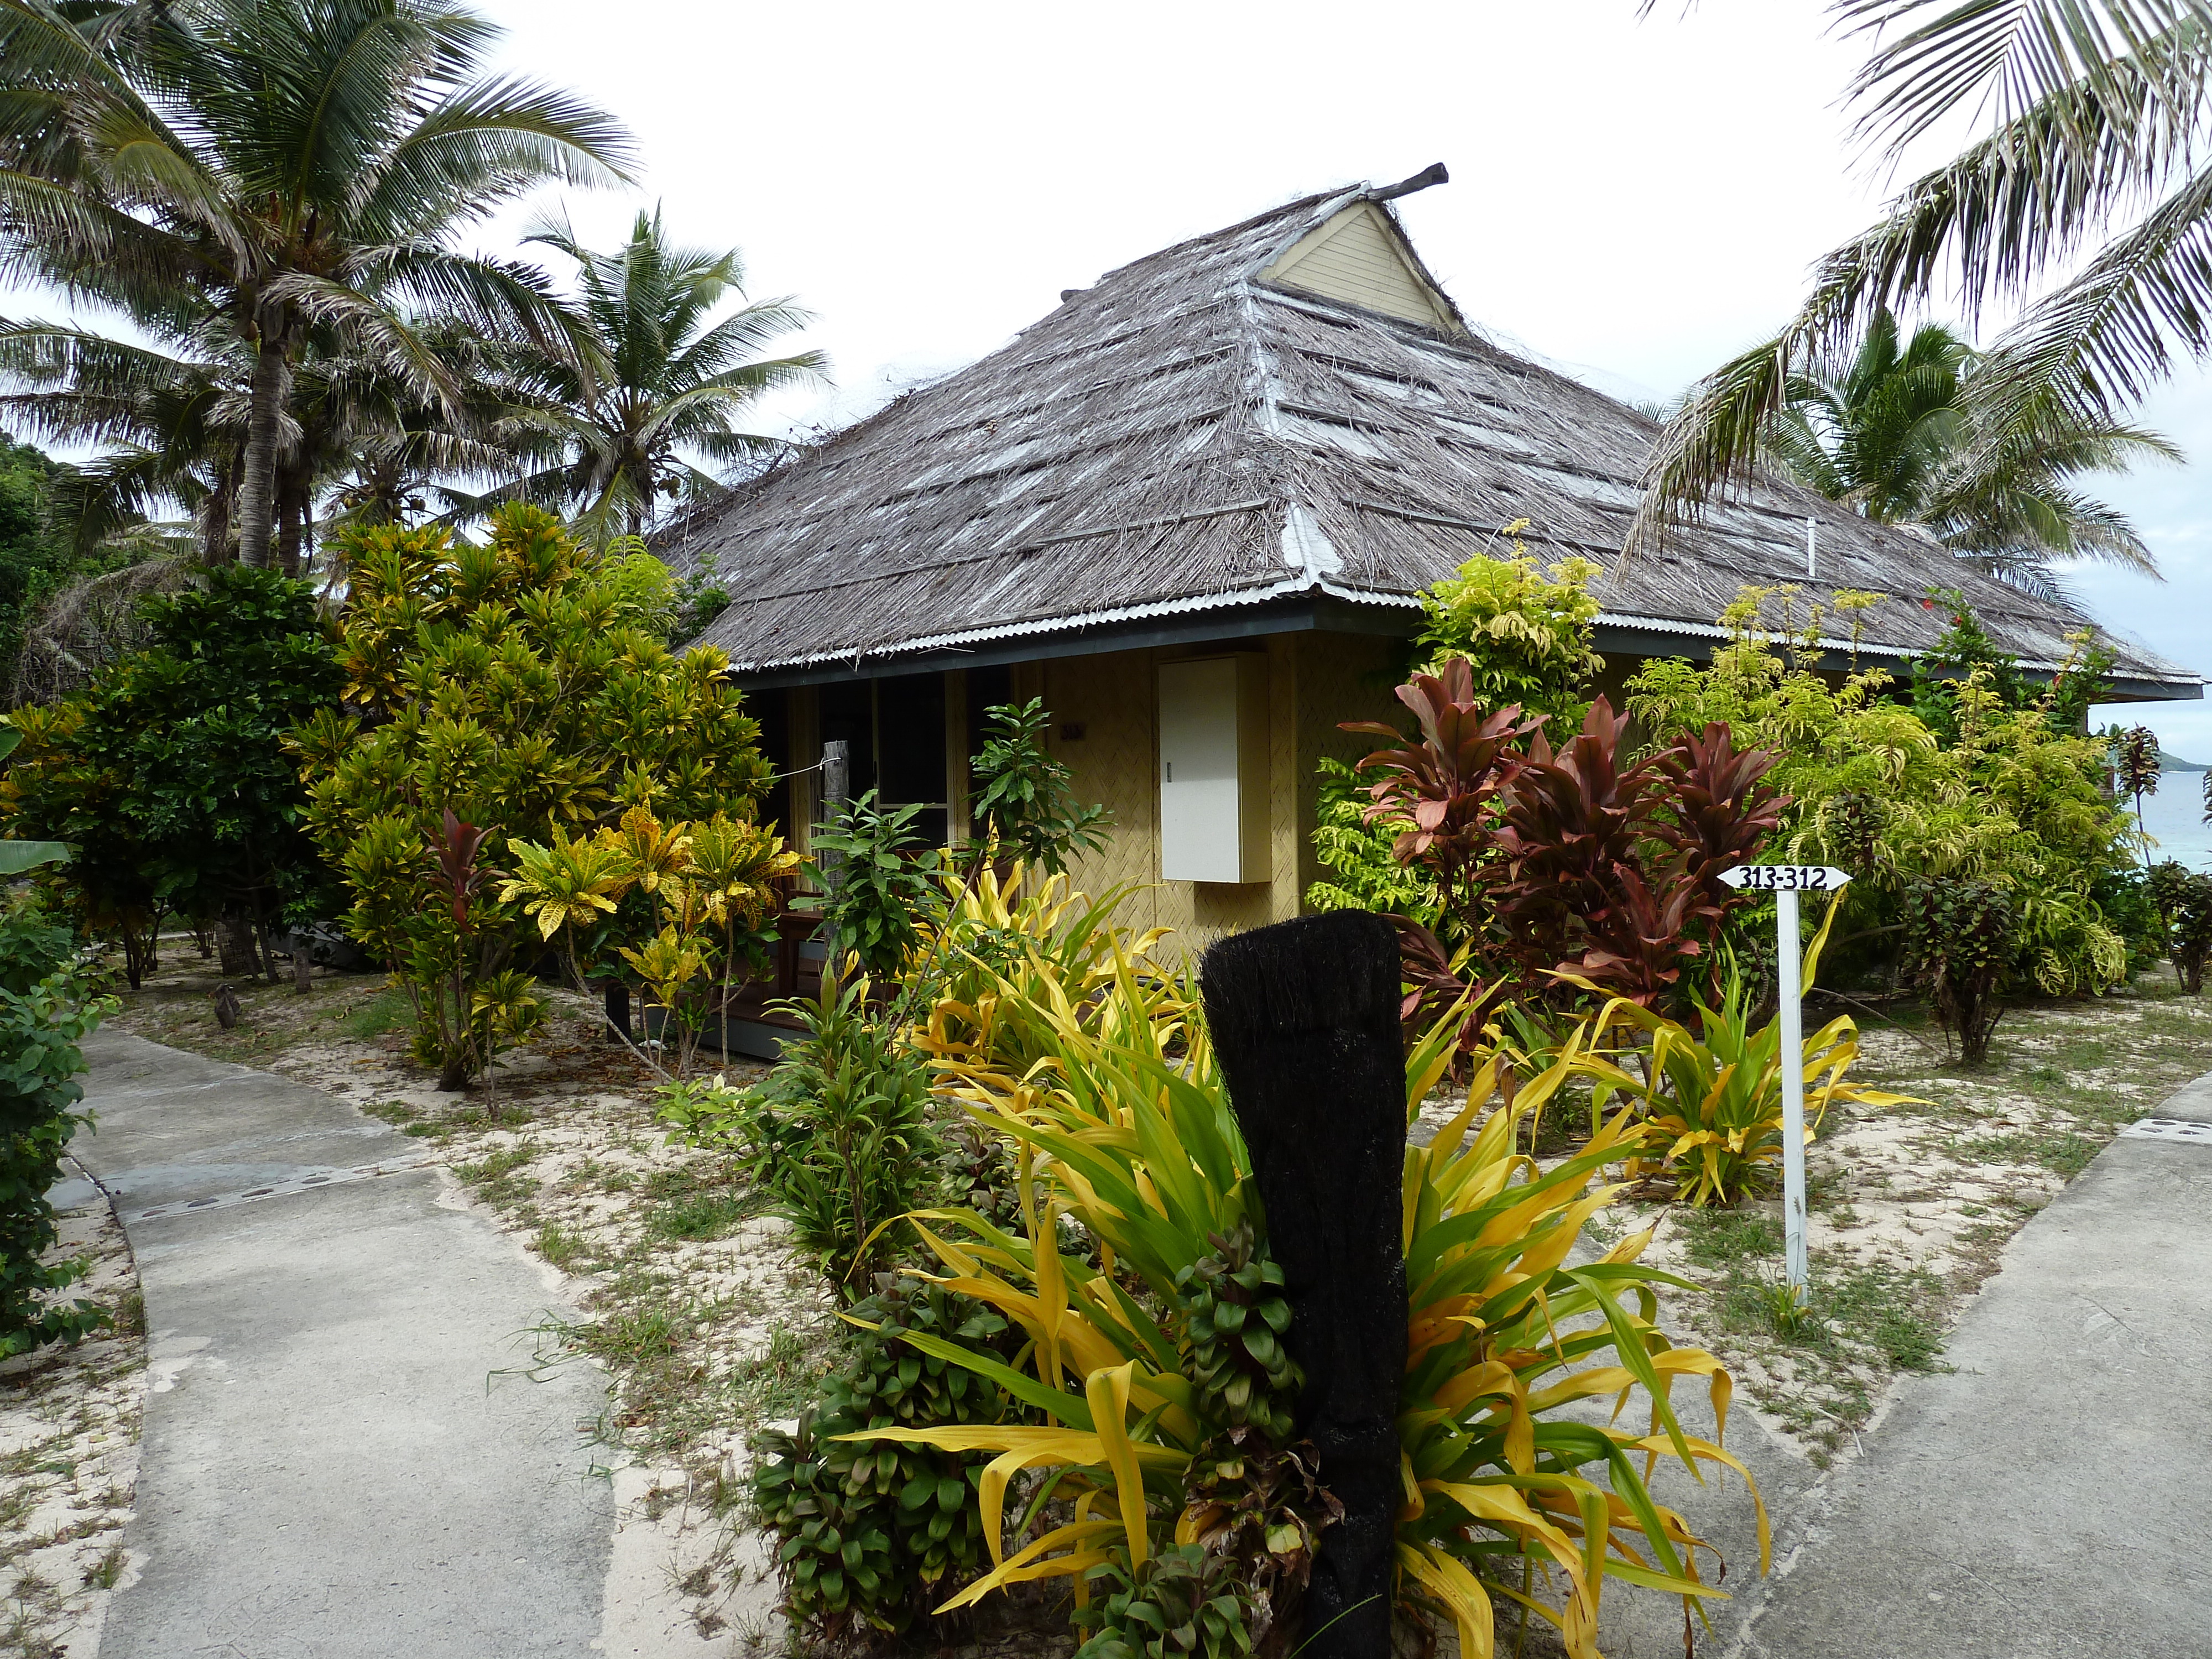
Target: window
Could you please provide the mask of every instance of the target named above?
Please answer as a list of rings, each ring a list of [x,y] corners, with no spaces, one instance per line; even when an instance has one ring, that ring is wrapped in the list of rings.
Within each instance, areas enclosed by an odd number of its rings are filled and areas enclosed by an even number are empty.
[[[948,824],[945,696],[942,674],[928,673],[878,680],[832,682],[818,688],[817,716],[822,742],[843,740],[848,747],[848,789],[854,799],[874,788],[881,806],[920,805],[912,828],[931,846],[943,844]]]

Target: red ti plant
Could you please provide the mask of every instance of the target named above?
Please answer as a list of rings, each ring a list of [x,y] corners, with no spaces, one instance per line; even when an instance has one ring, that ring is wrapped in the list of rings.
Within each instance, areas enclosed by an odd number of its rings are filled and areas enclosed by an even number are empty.
[[[1668,783],[1668,805],[1675,844],[1690,858],[1689,873],[1702,886],[1707,899],[1725,908],[1736,896],[1717,880],[1722,872],[1750,860],[1778,826],[1791,799],[1762,781],[1777,760],[1770,750],[1736,751],[1729,726],[1713,721],[1700,736],[1686,732],[1654,763]]]
[[[459,819],[448,805],[443,811],[443,834],[434,847],[439,881],[450,892],[453,922],[457,933],[465,935],[468,931],[468,899],[487,872],[475,864],[478,853],[491,831]]]
[[[1533,992],[1551,991],[1553,973],[1572,972],[1602,990],[1652,1006],[1675,989],[1688,963],[1709,953],[1719,921],[1737,896],[1717,880],[1720,872],[1755,854],[1789,801],[1763,781],[1775,757],[1763,751],[1737,752],[1727,726],[1715,724],[1624,769],[1620,753],[1629,720],[1599,697],[1579,732],[1559,748],[1516,707],[1487,715],[1474,706],[1468,665],[1454,660],[1440,678],[1419,675],[1398,695],[1422,721],[1419,736],[1367,757],[1361,769],[1380,772],[1369,816],[1412,818],[1393,850],[1401,863],[1425,865],[1436,881],[1458,951],[1408,921],[1400,924],[1410,1013],[1433,1014],[1467,992],[1477,1025],[1510,975]],[[1345,729],[1398,736],[1385,726],[1363,723]]]
[[[1360,769],[1382,774],[1371,788],[1366,819],[1411,820],[1413,827],[1398,836],[1393,851],[1400,863],[1423,863],[1437,883],[1443,915],[1477,930],[1485,861],[1493,856],[1495,797],[1500,776],[1519,762],[1515,741],[1540,731],[1543,717],[1522,721],[1518,706],[1486,715],[1476,705],[1468,661],[1454,658],[1441,677],[1421,673],[1395,693],[1419,720],[1419,735],[1410,740],[1390,726],[1375,722],[1343,722],[1342,730],[1393,738],[1396,746],[1372,752],[1359,763]],[[1501,979],[1486,987],[1466,975],[1474,941],[1464,939],[1456,953],[1427,927],[1403,916],[1396,919],[1407,985],[1401,1016],[1411,1036],[1466,996],[1460,1039],[1462,1051],[1471,1049],[1505,987]]]
[[[1398,746],[1375,751],[1358,763],[1358,769],[1382,775],[1371,788],[1368,823],[1383,817],[1410,818],[1414,827],[1398,836],[1393,853],[1400,863],[1423,862],[1436,878],[1446,915],[1462,915],[1471,907],[1480,878],[1478,868],[1492,848],[1493,799],[1500,777],[1519,762],[1513,743],[1540,730],[1542,717],[1522,721],[1518,706],[1486,715],[1475,704],[1469,665],[1457,657],[1447,664],[1442,678],[1420,672],[1395,693],[1419,720],[1419,738],[1409,740],[1392,727],[1377,722],[1346,722],[1341,730],[1390,738]]]
[[[1618,756],[1629,721],[1601,696],[1589,710],[1583,732],[1554,755],[1540,733],[1526,759],[1501,784],[1499,847],[1507,866],[1492,895],[1510,950],[1528,974],[1567,971],[1649,1007],[1675,988],[1688,963],[1708,953],[1720,921],[1736,896],[1717,879],[1720,872],[1752,856],[1776,825],[1787,799],[1762,781],[1775,758],[1766,751],[1736,752],[1729,727],[1717,723],[1623,771]]]

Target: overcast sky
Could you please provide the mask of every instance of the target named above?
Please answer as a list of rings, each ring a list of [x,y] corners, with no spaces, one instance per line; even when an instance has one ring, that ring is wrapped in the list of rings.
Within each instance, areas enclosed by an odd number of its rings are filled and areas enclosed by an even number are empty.
[[[503,64],[583,93],[629,125],[645,155],[641,191],[572,193],[566,205],[586,240],[611,246],[639,205],[659,201],[680,238],[744,251],[753,296],[793,295],[819,318],[807,341],[831,354],[836,385],[779,402],[781,420],[835,422],[994,348],[1106,270],[1295,197],[1355,179],[1394,180],[1441,159],[1454,181],[1400,204],[1424,258],[1478,323],[1621,395],[1666,397],[1786,317],[1801,295],[1808,263],[1871,218],[1882,183],[1855,165],[1839,99],[1864,44],[1832,33],[1820,0],[1666,0],[1642,22],[1634,0],[1461,0],[1455,4],[1154,3],[1078,8],[980,3],[737,6],[702,0],[477,0],[507,27]],[[2212,546],[2201,523],[2212,498],[2212,384],[2193,371],[2147,411],[2190,450],[2191,466],[2112,482],[2105,493],[2137,515],[2168,574],[2166,584],[2084,571],[2075,586],[2106,623],[2195,670],[2212,671]],[[2212,708],[2170,704],[2148,711],[2170,750],[2212,760]],[[526,216],[511,213],[484,235],[496,247]]]

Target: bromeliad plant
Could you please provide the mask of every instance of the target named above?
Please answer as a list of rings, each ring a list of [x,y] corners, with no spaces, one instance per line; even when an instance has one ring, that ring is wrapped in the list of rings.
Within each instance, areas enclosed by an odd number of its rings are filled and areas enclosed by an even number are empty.
[[[1280,1642],[1330,1504],[1295,1473],[1311,1463],[1288,1437],[1299,1376],[1277,1340],[1289,1316],[1269,1262],[1244,1148],[1188,986],[1119,943],[1085,984],[1061,984],[1044,945],[1033,940],[989,976],[987,995],[934,1012],[924,1042],[937,1055],[939,1091],[1015,1150],[1020,1224],[1006,1228],[972,1211],[939,1209],[914,1218],[938,1270],[925,1278],[999,1310],[1026,1340],[1011,1364],[915,1334],[913,1346],[991,1379],[1038,1420],[868,1429],[854,1440],[988,1455],[976,1498],[993,1568],[941,1605],[953,1610],[1024,1581],[1068,1579],[1085,1606],[1103,1588],[1092,1652],[1148,1651],[1146,1632],[1170,1604],[1195,1619],[1185,1652],[1231,1654]],[[1478,1058],[1467,1109],[1428,1146],[1408,1148],[1404,1202],[1412,1359],[1401,1415],[1409,1499],[1399,1530],[1399,1591],[1408,1618],[1449,1620],[1468,1655],[1490,1652],[1495,1596],[1521,1601],[1559,1626],[1571,1654],[1595,1659],[1602,1591],[1608,1582],[1712,1597],[1688,1524],[1650,1498],[1643,1469],[1658,1457],[1738,1468],[1725,1451],[1683,1432],[1668,1402],[1676,1377],[1704,1377],[1723,1424],[1730,1383],[1711,1355],[1673,1346],[1656,1326],[1656,1289],[1679,1282],[1638,1263],[1647,1234],[1585,1267],[1568,1265],[1583,1224],[1618,1189],[1591,1185],[1602,1167],[1639,1152],[1648,1132],[1630,1109],[1618,1112],[1576,1158],[1548,1170],[1515,1152],[1516,1136],[1584,1059],[1579,1031],[1542,1076],[1522,1080],[1495,1052]],[[1573,1400],[1641,1389],[1650,1399],[1646,1428],[1595,1427],[1548,1415]],[[1454,1018],[1416,1046],[1407,1066],[1408,1118],[1441,1076],[1458,1036]],[[1200,1556],[1243,1549],[1236,1593],[1221,1592]],[[1552,1595],[1522,1587],[1540,1565]]]
[[[1620,997],[1608,1001],[1589,1027],[1593,1047],[1575,1060],[1577,1073],[1591,1079],[1593,1123],[1616,1097],[1632,1101],[1654,1136],[1626,1167],[1631,1181],[1662,1174],[1672,1176],[1676,1197],[1694,1206],[1733,1204],[1754,1192],[1783,1154],[1783,1060],[1778,1013],[1754,1031],[1743,978],[1731,958],[1715,1006],[1696,1001],[1698,1030]],[[1885,1108],[1919,1102],[1847,1081],[1846,1074],[1857,1058],[1856,1024],[1844,1015],[1803,1039],[1799,1063],[1804,1085],[1805,1139],[1809,1144],[1830,1106],[1844,1103]],[[1811,986],[1838,908],[1832,901],[1803,958],[1802,984]],[[1607,1054],[1599,1047],[1616,1030],[1631,1037],[1627,1048]],[[1636,1070],[1620,1063],[1632,1056]]]

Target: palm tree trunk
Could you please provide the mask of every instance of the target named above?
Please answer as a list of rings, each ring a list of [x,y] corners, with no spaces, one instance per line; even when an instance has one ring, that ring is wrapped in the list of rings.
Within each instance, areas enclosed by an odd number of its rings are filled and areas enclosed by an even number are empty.
[[[271,556],[271,532],[276,502],[276,454],[279,420],[289,380],[289,368],[282,347],[270,343],[265,333],[252,374],[248,434],[238,510],[240,562],[250,568],[268,568]]]
[[[276,494],[277,513],[277,565],[285,576],[296,578],[300,574],[307,490],[297,467],[280,468]]]
[[[226,461],[216,487],[207,499],[202,532],[202,562],[212,566],[228,562],[229,557],[228,539],[238,469],[234,457]]]

